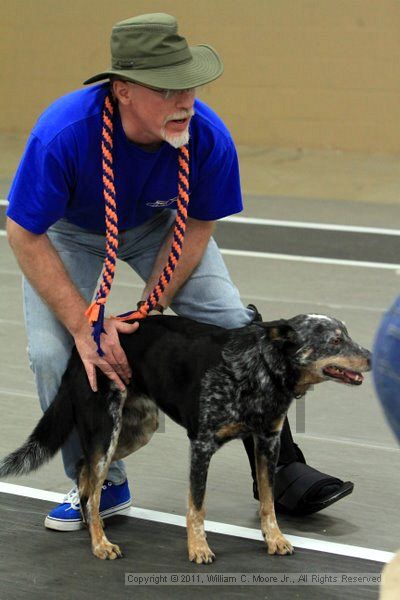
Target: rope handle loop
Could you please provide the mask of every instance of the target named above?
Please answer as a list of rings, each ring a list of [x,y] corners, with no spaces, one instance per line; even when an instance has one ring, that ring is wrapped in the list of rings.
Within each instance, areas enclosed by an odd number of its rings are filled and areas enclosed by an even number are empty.
[[[100,356],[104,355],[101,345],[101,334],[105,333],[104,326],[105,305],[114,279],[118,249],[118,221],[116,195],[114,184],[113,157],[113,132],[114,101],[111,91],[105,97],[102,115],[102,133],[101,138],[103,194],[105,206],[106,241],[106,254],[99,288],[93,301],[85,313],[93,328],[92,335],[97,346],[97,351]],[[145,301],[138,302],[138,310],[116,316],[116,320],[125,321],[146,318],[151,311],[156,308],[170,282],[182,252],[188,214],[189,194],[189,150],[188,145],[183,145],[178,152],[178,187],[177,210],[171,247],[167,261],[154,288]]]

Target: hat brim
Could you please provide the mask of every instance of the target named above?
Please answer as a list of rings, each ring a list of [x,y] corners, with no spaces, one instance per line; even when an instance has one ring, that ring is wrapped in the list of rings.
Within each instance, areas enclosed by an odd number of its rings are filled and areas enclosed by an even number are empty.
[[[223,72],[223,63],[213,48],[207,45],[198,45],[190,48],[192,55],[192,60],[182,63],[161,67],[146,69],[135,69],[119,70],[111,68],[84,81],[84,85],[89,84],[116,76],[126,80],[145,84],[155,88],[176,90],[194,88],[210,82],[218,78]]]

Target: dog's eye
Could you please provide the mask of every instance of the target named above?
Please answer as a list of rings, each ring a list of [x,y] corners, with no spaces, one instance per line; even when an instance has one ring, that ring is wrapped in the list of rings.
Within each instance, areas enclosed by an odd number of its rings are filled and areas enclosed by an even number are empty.
[[[336,337],[331,340],[331,344],[335,345],[339,345],[341,342],[342,341],[340,337]]]

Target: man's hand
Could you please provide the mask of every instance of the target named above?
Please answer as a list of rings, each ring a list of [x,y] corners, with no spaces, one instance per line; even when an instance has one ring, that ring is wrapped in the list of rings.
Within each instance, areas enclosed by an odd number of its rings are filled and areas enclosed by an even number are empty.
[[[124,383],[128,383],[131,376],[131,371],[124,352],[119,343],[118,332],[131,333],[138,329],[139,323],[130,324],[111,319],[105,319],[104,327],[108,335],[102,335],[102,347],[106,356],[100,357],[97,353],[97,348],[91,334],[92,330],[84,315],[87,308],[87,301],[81,294],[69,276],[59,256],[46,234],[37,235],[25,229],[8,217],[7,222],[7,231],[9,242],[27,279],[54,313],[58,319],[72,335],[86,370],[91,388],[97,392],[96,365],[122,390],[126,389]]]
[[[95,393],[97,390],[96,367],[98,367],[110,380],[114,381],[121,391],[125,391],[125,384],[129,383],[132,373],[125,354],[120,344],[118,334],[119,332],[129,334],[135,332],[139,326],[138,322],[131,324],[112,319],[104,319],[104,328],[107,334],[102,334],[101,339],[101,344],[104,356],[100,357],[97,352],[97,348],[92,336],[92,328],[86,322],[75,336],[75,342],[77,349],[85,368],[91,388]]]

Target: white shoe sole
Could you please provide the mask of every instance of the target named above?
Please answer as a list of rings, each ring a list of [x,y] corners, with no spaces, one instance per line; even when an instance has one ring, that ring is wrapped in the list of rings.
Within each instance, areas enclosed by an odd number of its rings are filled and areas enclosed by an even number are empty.
[[[54,518],[47,515],[44,522],[45,527],[49,529],[60,531],[76,531],[84,528],[85,525],[82,519],[67,520]],[[129,513],[130,508],[131,504],[131,500],[130,500],[116,507],[112,507],[101,512],[100,513],[101,518],[106,519],[112,516],[117,515],[125,514]]]

